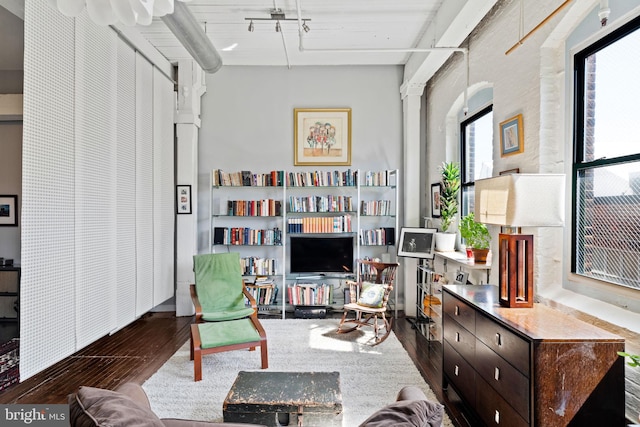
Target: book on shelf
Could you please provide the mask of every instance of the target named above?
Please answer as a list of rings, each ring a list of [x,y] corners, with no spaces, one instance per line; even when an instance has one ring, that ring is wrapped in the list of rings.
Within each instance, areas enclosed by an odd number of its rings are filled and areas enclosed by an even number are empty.
[[[284,170],[274,170],[264,173],[255,173],[251,171],[224,172],[220,169],[212,169],[212,186],[282,186],[284,182]]]
[[[293,305],[328,305],[332,303],[333,299],[333,285],[329,284],[305,283],[297,283],[287,288],[289,303]]]

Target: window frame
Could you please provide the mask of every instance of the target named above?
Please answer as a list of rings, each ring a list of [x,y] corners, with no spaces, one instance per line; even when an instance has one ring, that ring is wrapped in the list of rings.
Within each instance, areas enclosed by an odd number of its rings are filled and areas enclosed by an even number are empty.
[[[466,190],[475,186],[475,177],[466,177],[467,165],[468,162],[466,145],[466,126],[486,115],[493,112],[493,103],[491,103],[476,112],[460,123],[460,169],[461,187],[460,192],[461,196],[460,211],[461,216],[463,216],[467,213],[469,213],[468,208],[465,203],[464,195]],[[492,147],[493,145],[493,137],[492,139]]]
[[[586,79],[585,74],[587,58],[592,55],[613,44],[635,31],[640,31],[640,16],[633,19],[619,28],[599,39],[573,55],[574,88],[573,93],[573,147],[571,173],[571,231],[570,242],[571,246],[570,253],[570,273],[584,280],[592,281],[622,288],[628,288],[627,286],[600,278],[591,277],[577,272],[578,253],[579,245],[577,234],[580,213],[578,209],[578,185],[580,173],[586,170],[594,170],[602,167],[613,166],[630,162],[640,161],[640,148],[638,153],[609,158],[602,158],[591,160],[585,160],[585,85]]]

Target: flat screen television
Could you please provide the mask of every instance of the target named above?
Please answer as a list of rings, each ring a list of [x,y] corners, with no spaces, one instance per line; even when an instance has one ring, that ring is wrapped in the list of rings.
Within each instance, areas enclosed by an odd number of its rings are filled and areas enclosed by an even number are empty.
[[[353,272],[354,241],[353,237],[322,237],[300,236],[292,236],[290,239],[290,273],[349,273]]]

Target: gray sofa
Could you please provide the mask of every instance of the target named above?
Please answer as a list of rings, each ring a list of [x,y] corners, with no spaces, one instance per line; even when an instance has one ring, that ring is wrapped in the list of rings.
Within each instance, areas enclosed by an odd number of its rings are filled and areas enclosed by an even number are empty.
[[[260,427],[254,424],[221,423],[178,419],[160,419],[152,411],[146,394],[140,385],[133,383],[125,383],[113,391],[90,387],[80,387],[77,392],[67,396],[70,410],[70,426],[75,427],[87,427],[102,426],[121,427],[139,426],[162,427]],[[361,424],[361,427],[441,427],[444,413],[444,408],[440,403],[428,401],[422,390],[414,386],[408,386],[399,391],[397,401],[380,409]]]

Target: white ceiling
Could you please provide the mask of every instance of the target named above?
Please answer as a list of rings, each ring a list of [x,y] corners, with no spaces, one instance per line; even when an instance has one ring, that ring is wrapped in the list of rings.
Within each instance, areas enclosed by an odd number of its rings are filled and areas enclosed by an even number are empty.
[[[319,52],[312,49],[399,49],[416,47],[444,0],[298,0],[302,19],[308,19],[309,32],[303,32],[304,52],[300,52],[300,46],[296,0],[194,0],[186,4],[201,24],[222,58],[224,65],[285,65],[404,64],[410,55],[406,52]],[[186,51],[176,40],[160,20],[155,20],[149,27],[141,27],[140,31],[147,40],[171,60],[187,57]],[[287,18],[296,21],[281,21],[281,33],[275,31],[276,21],[254,21],[254,32],[248,32],[249,22],[245,18],[270,18],[270,10],[280,8]]]
[[[192,0],[186,4],[198,21],[222,58],[223,65],[269,65],[276,66],[401,64],[417,70],[422,66],[426,53],[413,54],[410,49],[437,46],[458,47],[498,0],[296,0],[205,0]],[[3,42],[0,51],[0,69],[22,69],[20,55],[23,49],[22,20],[0,7],[0,38]],[[150,26],[137,26],[136,29],[172,63],[190,56],[160,19],[155,18]],[[249,21],[245,18],[270,18],[270,10],[280,8],[288,20],[281,22],[282,32],[275,32],[275,21],[254,21],[255,31],[248,32]],[[0,4],[16,14],[24,13],[24,3],[20,0],[0,0]],[[299,6],[301,18],[308,19],[309,32],[303,32],[302,42],[299,37],[297,17]],[[439,64],[429,65],[430,73],[434,72],[451,52],[440,52],[432,56]],[[299,50],[302,43],[304,51]]]

